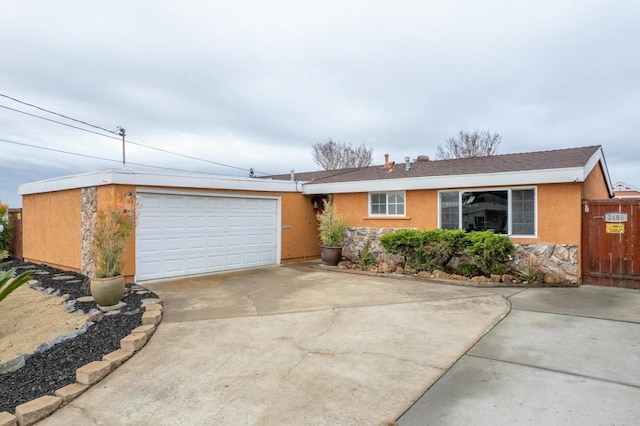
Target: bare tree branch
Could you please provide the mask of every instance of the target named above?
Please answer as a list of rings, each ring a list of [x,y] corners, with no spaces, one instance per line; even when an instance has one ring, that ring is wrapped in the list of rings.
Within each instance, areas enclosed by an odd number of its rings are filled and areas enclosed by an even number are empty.
[[[325,170],[333,170],[346,168],[363,167],[371,166],[373,159],[373,148],[367,148],[364,144],[354,149],[351,144],[347,144],[336,142],[329,138],[325,143],[317,142],[312,144],[312,155],[314,162],[320,166]]]
[[[444,139],[446,144],[437,146],[436,157],[439,159],[448,159],[463,158],[487,156],[491,156],[497,154],[497,148],[501,141],[501,136],[497,133],[493,133],[489,130],[474,130],[472,133],[467,130],[462,130],[455,136]]]

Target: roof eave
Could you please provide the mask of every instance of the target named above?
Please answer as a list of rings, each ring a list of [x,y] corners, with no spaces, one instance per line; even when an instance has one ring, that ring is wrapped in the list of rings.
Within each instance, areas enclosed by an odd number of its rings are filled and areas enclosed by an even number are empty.
[[[297,183],[292,181],[271,180],[228,176],[209,176],[185,174],[164,174],[112,169],[108,170],[68,176],[19,185],[18,191],[19,195],[26,195],[114,184],[119,185],[151,186],[166,187],[185,187],[203,189],[220,189],[258,191],[291,192],[298,192]]]
[[[614,195],[613,185],[610,177],[604,154],[602,147],[599,147],[597,151],[592,155],[585,165],[583,169],[584,180],[591,172],[597,164],[600,164],[606,183],[609,197],[613,197]]]
[[[484,187],[512,185],[529,185],[553,183],[583,182],[587,176],[586,167],[581,167],[494,173],[420,177],[329,183],[317,183],[309,182],[303,183],[303,193],[310,194],[345,193],[381,191],[435,189],[473,187]],[[611,182],[607,181],[609,188]],[[606,170],[605,164],[602,170]]]

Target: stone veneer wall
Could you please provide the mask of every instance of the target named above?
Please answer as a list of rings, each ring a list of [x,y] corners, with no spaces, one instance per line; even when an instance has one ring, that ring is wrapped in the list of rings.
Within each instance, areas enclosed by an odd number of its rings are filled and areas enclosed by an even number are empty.
[[[516,251],[512,265],[516,269],[524,266],[529,258],[544,276],[544,282],[550,284],[579,283],[578,270],[578,247],[574,245],[558,244],[515,244]],[[343,256],[351,262],[358,262],[365,246],[369,241],[369,249],[378,266],[379,272],[386,272],[393,271],[396,266],[404,263],[402,256],[391,255],[384,251],[379,242],[379,237],[402,228],[381,228],[355,227],[346,229],[343,247]]]
[[[344,239],[342,255],[351,262],[358,262],[360,259],[365,246],[369,242],[369,250],[374,260],[380,265],[387,263],[391,264],[390,269],[394,269],[394,264],[400,263],[404,263],[403,257],[389,254],[383,249],[379,242],[379,238],[383,235],[394,232],[400,229],[407,229],[405,228],[382,228],[360,227],[353,227],[346,230]]]
[[[90,256],[90,250],[94,232],[94,225],[97,214],[97,187],[81,188],[81,261],[81,273],[91,278],[94,278],[95,268]]]
[[[578,246],[574,245],[558,244],[514,244],[516,248],[516,254],[512,263],[513,267],[517,269],[524,266],[523,263],[527,262],[527,258],[532,259],[543,274],[545,283],[552,284],[570,283],[574,284],[579,283],[578,268]]]

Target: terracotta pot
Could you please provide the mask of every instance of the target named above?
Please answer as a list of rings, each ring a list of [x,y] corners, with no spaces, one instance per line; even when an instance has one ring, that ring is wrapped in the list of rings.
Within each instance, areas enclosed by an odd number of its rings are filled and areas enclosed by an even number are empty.
[[[116,305],[121,299],[125,292],[125,278],[121,275],[116,277],[102,278],[95,278],[90,281],[90,291],[96,303],[101,306],[109,306]]]
[[[342,250],[342,247],[329,247],[321,246],[321,259],[323,264],[329,266],[336,266],[340,262]]]

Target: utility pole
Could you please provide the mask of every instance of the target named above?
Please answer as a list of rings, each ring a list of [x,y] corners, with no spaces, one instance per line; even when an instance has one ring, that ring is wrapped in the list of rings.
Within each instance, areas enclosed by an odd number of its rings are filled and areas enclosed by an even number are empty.
[[[122,161],[123,169],[126,169],[125,152],[125,142],[126,130],[122,127],[118,127],[119,131],[119,134],[122,138]]]

